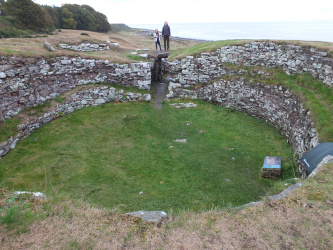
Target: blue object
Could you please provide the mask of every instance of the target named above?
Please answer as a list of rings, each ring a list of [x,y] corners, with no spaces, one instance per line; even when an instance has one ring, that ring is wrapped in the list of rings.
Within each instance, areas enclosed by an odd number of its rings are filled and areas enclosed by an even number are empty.
[[[264,160],[264,163],[263,168],[270,168],[281,169],[281,162],[282,158],[277,156],[266,156]]]

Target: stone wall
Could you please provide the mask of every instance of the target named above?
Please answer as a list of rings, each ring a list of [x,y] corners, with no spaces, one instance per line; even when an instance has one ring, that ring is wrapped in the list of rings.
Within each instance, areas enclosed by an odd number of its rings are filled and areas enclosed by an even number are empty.
[[[24,122],[18,126],[19,133],[15,136],[10,138],[4,142],[0,142],[0,157],[8,153],[11,149],[15,148],[16,145],[19,140],[28,136],[36,130],[47,123],[52,121],[57,118],[88,106],[95,106],[111,102],[122,102],[145,101],[150,101],[151,99],[150,94],[144,94],[127,92],[126,94],[123,90],[116,91],[116,89],[112,87],[102,86],[104,87],[98,87],[94,89],[90,89],[78,92],[72,95],[64,100],[63,104],[58,104],[55,110],[45,113],[41,116],[37,118],[29,118]]]
[[[102,82],[119,84],[129,86],[135,86],[145,89],[149,89],[151,82],[151,67],[150,63],[135,63],[122,65],[109,63],[107,60],[101,60],[59,57],[55,58],[34,58],[0,57],[0,122],[7,118],[10,118],[26,108],[41,104],[47,100],[49,100],[62,93],[69,91],[79,85],[95,82]]]
[[[302,73],[308,72],[314,77],[320,80],[328,86],[333,87],[333,59],[327,57],[327,52],[320,52],[313,48],[304,48],[299,46],[289,45],[279,45],[274,43],[262,42],[252,42],[243,46],[225,46],[212,53],[202,53],[197,57],[189,56],[181,60],[176,60],[169,63],[170,79],[170,98],[176,90],[186,88],[201,83],[206,83],[217,77],[229,74],[223,66],[224,63],[240,64],[246,66],[260,66],[268,68],[283,68],[287,74]]]
[[[110,44],[108,43],[96,44],[84,43],[80,43],[82,44],[75,45],[63,44],[59,44],[58,46],[63,49],[78,51],[86,52],[99,51],[106,50],[110,50]],[[119,47],[119,43],[118,46],[116,47]],[[115,46],[114,44],[113,46]]]
[[[313,77],[318,79],[328,86],[333,87],[333,59],[328,57],[328,53],[319,51],[313,48],[305,48],[293,45],[279,45],[274,43],[256,42],[252,42],[243,46],[227,46],[223,47],[219,50],[221,62],[226,63],[241,64],[245,66],[255,66],[259,65],[268,68],[278,68],[282,67],[287,74],[304,73],[309,72]]]
[[[225,46],[212,53],[203,53],[197,57],[189,56],[181,60],[175,60],[169,64],[170,81],[168,98],[176,97],[206,100],[218,104],[240,110],[274,125],[285,137],[299,157],[318,144],[318,134],[310,117],[310,112],[305,110],[302,104],[295,95],[291,94],[288,89],[276,86],[272,87],[258,83],[246,83],[240,78],[234,82],[219,80],[208,86],[204,84],[224,75],[242,75],[244,70],[229,70],[223,67],[223,63],[229,63],[247,66],[260,66],[268,68],[282,68],[287,74],[302,73],[308,72],[328,86],[333,87],[333,59],[327,57],[327,53],[318,51],[312,48],[304,48],[292,45],[282,45],[266,42],[252,42],[243,46]],[[201,89],[194,91],[192,86],[203,84]]]
[[[310,112],[304,109],[302,104],[295,95],[294,95],[286,88],[274,86],[270,86],[258,83],[254,84],[244,82],[241,78],[237,81],[229,81],[219,80],[208,86],[196,91],[197,99],[209,101],[214,103],[238,110],[263,120],[271,124],[280,130],[281,134],[285,136],[289,144],[293,146],[294,152],[301,156],[319,143],[318,139],[318,135],[313,122],[310,116]]]

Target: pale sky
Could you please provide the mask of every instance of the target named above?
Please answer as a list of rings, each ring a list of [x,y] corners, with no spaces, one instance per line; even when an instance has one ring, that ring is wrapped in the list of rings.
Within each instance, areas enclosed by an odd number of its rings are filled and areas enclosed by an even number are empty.
[[[218,22],[256,22],[279,21],[294,21],[317,20],[333,20],[333,0],[318,0],[314,1],[306,0],[280,0],[276,1],[258,0],[230,0],[226,1],[220,0],[121,0],[44,0],[34,0],[35,3],[46,5],[54,5],[59,7],[63,4],[68,3],[81,5],[86,4],[92,7],[97,11],[107,15],[109,23],[124,23],[128,25],[135,24],[152,24],[159,23],[163,24],[165,20],[171,23],[195,23]]]

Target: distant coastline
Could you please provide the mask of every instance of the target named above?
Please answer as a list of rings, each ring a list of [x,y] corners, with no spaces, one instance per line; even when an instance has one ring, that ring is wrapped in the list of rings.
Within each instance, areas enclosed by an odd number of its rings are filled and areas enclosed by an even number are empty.
[[[148,36],[152,35],[152,34],[154,31],[154,29],[137,28],[130,27],[133,29],[136,29],[138,32],[137,33],[144,36]],[[212,40],[198,39],[185,37],[177,36],[172,36],[172,39],[187,40],[201,42],[213,41]]]
[[[281,40],[293,40],[314,41],[333,42],[333,20],[328,20],[326,21],[317,21],[271,22],[255,22],[211,23],[180,23],[170,24],[172,36],[176,37],[210,41],[240,39],[258,39]],[[131,24],[129,27],[150,30],[157,28],[161,31],[163,24]]]

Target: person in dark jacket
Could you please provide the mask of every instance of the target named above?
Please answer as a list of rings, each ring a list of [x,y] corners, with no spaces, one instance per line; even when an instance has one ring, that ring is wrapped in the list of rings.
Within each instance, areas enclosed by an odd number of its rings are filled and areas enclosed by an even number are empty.
[[[169,50],[169,39],[171,35],[170,27],[169,26],[166,20],[162,29],[162,36],[164,40],[164,48],[165,50]]]

